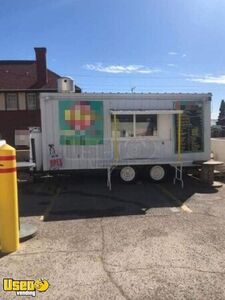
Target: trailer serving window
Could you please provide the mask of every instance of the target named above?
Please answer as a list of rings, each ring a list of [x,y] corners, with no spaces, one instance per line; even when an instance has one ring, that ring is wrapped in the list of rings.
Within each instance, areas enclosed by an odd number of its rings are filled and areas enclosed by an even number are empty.
[[[112,126],[112,136],[116,135],[115,134],[116,131],[117,133],[117,137],[133,137],[134,135],[134,116],[132,115],[119,115],[117,116],[116,125],[118,126]],[[114,120],[113,118],[112,123]]]
[[[136,119],[135,129],[135,135],[138,136],[153,136],[157,135],[157,115],[135,115]]]
[[[120,112],[112,113],[111,115],[111,119],[112,137],[116,137],[123,138],[141,137],[148,136],[153,136],[157,135],[157,115],[155,114],[148,114],[145,112],[142,113],[139,111],[135,113],[131,111],[123,111],[125,112]]]

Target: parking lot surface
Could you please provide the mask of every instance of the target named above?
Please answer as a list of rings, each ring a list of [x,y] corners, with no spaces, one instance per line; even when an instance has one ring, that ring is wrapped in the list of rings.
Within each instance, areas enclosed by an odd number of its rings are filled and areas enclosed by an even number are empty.
[[[33,238],[22,243],[18,252],[0,256],[0,278],[33,279],[44,278],[49,281],[51,287],[44,293],[37,292],[36,299],[132,299],[136,300],[157,299],[225,299],[225,186],[218,189],[205,187],[193,178],[186,177],[184,189],[169,182],[158,184],[142,179],[131,185],[122,184],[114,177],[111,192],[107,190],[104,173],[90,175],[82,174],[67,177],[47,178],[35,183],[19,183],[19,197],[21,222],[36,225],[39,233]],[[0,299],[17,299],[15,292],[4,292],[0,286]],[[27,297],[17,296],[22,299]]]

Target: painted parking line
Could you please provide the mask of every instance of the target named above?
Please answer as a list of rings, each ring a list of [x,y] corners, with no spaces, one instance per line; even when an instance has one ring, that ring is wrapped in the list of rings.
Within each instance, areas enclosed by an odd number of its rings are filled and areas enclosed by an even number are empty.
[[[41,221],[46,221],[49,215],[49,214],[53,207],[55,203],[55,201],[57,197],[60,193],[61,192],[61,188],[59,187],[57,187],[53,196],[52,195],[52,199],[49,206],[48,207],[45,212],[44,215],[43,214],[40,218]]]
[[[181,201],[174,195],[169,191],[165,188],[161,186],[163,185],[154,184],[155,187],[162,192],[167,196],[173,200],[179,207],[181,209],[186,212],[191,213],[192,213],[192,211],[187,205],[182,203],[182,201]],[[174,207],[172,207],[171,209],[173,212]]]
[[[180,212],[180,209],[176,207],[170,207],[170,210],[175,213]]]
[[[183,204],[181,207],[185,212],[192,213],[192,211],[187,205]]]

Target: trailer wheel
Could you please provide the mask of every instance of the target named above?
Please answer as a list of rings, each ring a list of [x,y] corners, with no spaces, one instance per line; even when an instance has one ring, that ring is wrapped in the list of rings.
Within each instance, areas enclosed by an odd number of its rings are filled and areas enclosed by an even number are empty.
[[[166,170],[164,166],[158,165],[154,165],[156,166],[151,167],[149,171],[150,178],[154,181],[159,182],[163,180],[164,179],[165,179],[166,174]]]
[[[127,166],[123,167],[120,171],[120,177],[122,180],[122,181],[126,182],[130,182],[134,181],[134,180],[136,176],[136,172],[134,168],[130,166]]]

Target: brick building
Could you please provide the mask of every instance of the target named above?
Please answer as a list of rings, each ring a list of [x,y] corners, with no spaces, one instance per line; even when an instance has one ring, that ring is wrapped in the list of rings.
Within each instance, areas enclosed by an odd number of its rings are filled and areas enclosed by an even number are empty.
[[[41,127],[40,113],[39,92],[57,92],[57,80],[60,76],[47,68],[46,57],[46,48],[34,48],[36,57],[36,60],[0,60],[0,138],[5,139],[10,145],[15,145],[15,132],[25,130],[29,127]],[[79,87],[75,86],[75,92],[82,92]]]

